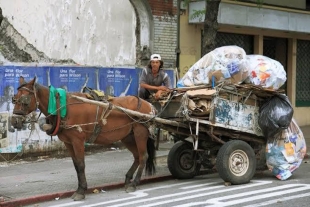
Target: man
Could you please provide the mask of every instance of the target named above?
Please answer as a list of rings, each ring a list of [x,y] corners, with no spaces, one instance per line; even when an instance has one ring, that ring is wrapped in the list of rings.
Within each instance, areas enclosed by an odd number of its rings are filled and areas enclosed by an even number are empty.
[[[162,92],[169,92],[172,87],[170,78],[169,77],[167,73],[162,69],[163,65],[163,61],[161,60],[161,56],[158,54],[155,54],[151,55],[150,61],[146,68],[142,71],[140,78],[139,97],[143,99],[148,99],[151,94],[154,94],[155,99],[159,99],[161,95]]]

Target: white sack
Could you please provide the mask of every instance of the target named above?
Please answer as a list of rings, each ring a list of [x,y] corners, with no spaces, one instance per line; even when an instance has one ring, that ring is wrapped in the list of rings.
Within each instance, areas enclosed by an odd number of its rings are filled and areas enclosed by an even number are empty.
[[[225,80],[229,80],[233,83],[241,84],[248,76],[247,64],[246,55],[245,51],[241,47],[235,46],[222,46],[210,52],[204,56],[192,66],[184,76],[178,81],[177,86],[180,87],[188,87],[200,85],[206,85],[212,83],[212,76],[215,82],[220,82]]]
[[[265,56],[261,55],[247,55],[249,73],[249,77],[245,80],[246,83],[250,83],[256,85],[264,87],[262,88],[267,88],[276,90],[280,88],[285,82],[287,78],[286,77],[286,73],[281,63],[275,60]]]

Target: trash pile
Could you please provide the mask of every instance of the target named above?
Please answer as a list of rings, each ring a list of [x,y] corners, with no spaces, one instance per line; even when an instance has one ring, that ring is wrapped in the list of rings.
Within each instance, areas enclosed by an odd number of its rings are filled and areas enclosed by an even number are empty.
[[[285,180],[289,178],[292,174],[292,172],[296,170],[301,164],[303,159],[306,154],[306,145],[304,137],[302,132],[293,118],[288,128],[283,130],[274,137],[276,138],[269,140],[266,146],[266,163],[268,167],[277,178],[281,180]]]
[[[262,55],[247,55],[243,49],[237,46],[223,46],[216,49],[207,54],[194,64],[182,78],[177,83],[177,88],[195,88],[203,86],[209,86],[205,89],[191,90],[186,91],[187,105],[192,115],[201,116],[207,116],[212,108],[212,97],[216,96],[222,98],[245,104],[259,107],[258,118],[258,124],[266,141],[266,163],[269,168],[276,177],[281,180],[286,180],[291,176],[293,171],[297,169],[301,163],[306,153],[306,145],[304,136],[293,117],[293,109],[286,95],[279,91],[280,87],[286,82],[286,73],[281,63],[277,61]],[[224,95],[227,90],[227,86],[231,87],[235,94],[228,93]],[[217,90],[221,84],[225,90]],[[226,84],[222,83],[229,83],[232,85]]]
[[[244,49],[237,46],[224,46],[215,49],[204,56],[191,67],[188,71],[177,83],[178,88],[210,84],[215,85],[220,82],[229,81],[234,84],[250,83],[254,85],[264,87],[262,88],[277,90],[286,82],[286,73],[281,63],[270,58],[260,55],[246,55]]]

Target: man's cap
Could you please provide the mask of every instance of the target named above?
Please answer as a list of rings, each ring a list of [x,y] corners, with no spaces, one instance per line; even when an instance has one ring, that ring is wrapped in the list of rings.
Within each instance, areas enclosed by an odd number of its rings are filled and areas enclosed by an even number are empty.
[[[154,54],[152,55],[151,56],[150,61],[157,60],[161,61],[161,56],[158,54]]]

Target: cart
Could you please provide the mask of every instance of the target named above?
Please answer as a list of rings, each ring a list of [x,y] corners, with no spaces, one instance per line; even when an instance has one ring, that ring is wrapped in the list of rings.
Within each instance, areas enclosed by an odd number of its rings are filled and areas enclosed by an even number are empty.
[[[167,161],[169,170],[174,177],[180,179],[187,179],[192,178],[200,173],[201,168],[208,169],[216,169],[222,179],[226,182],[233,184],[241,184],[248,183],[252,178],[257,169],[266,169],[265,150],[267,140],[263,137],[262,132],[258,124],[259,106],[263,101],[277,92],[264,89],[251,85],[236,85],[223,83],[213,88],[204,86],[188,89],[178,89],[168,96],[165,100],[157,101],[152,101],[152,103],[158,111],[158,117],[166,121],[155,122],[158,128],[166,130],[174,137],[175,143],[169,152]]]

